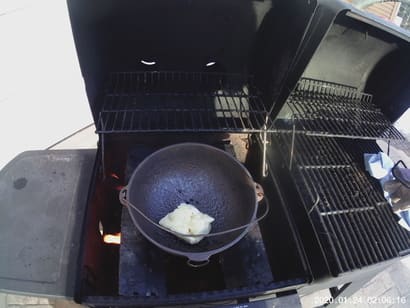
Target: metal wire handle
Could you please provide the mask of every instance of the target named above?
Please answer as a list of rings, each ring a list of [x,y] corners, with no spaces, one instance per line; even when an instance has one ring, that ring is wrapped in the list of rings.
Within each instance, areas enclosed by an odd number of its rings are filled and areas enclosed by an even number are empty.
[[[198,262],[190,260],[189,258],[186,262],[188,266],[195,268],[198,268],[203,267],[209,264],[210,260],[208,258],[207,260]]]
[[[247,224],[237,227],[222,231],[206,234],[185,234],[174,231],[164,227],[157,223],[147,216],[139,209],[127,200],[126,196],[127,194],[127,186],[121,189],[119,196],[119,199],[122,204],[129,207],[133,209],[141,216],[150,223],[154,225],[160,229],[167,232],[179,237],[211,237],[218,236],[230,233],[247,228],[253,225],[261,220],[266,217],[269,212],[270,207],[267,199],[264,195],[263,190],[257,191],[257,195],[258,201],[265,199],[265,206],[266,208],[264,213],[259,217]],[[255,183],[256,187],[262,189],[259,184]]]
[[[407,170],[407,167],[405,163],[401,160],[400,160],[393,166],[392,170],[392,173],[396,180],[398,181],[404,186],[408,189],[410,189],[410,186],[406,183],[399,177],[397,175],[396,169],[397,169],[399,164],[402,164]]]

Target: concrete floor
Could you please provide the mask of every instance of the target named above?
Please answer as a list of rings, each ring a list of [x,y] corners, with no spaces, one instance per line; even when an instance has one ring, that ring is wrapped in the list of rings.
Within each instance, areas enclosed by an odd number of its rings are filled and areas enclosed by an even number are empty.
[[[0,169],[6,165],[11,159],[21,152],[29,150],[45,149],[62,138],[93,122],[77,58],[65,0],[0,0],[0,139],[3,145],[0,152]],[[76,307],[63,300],[50,300],[31,297],[24,297],[0,293],[0,308],[7,307]],[[95,147],[97,139],[93,132],[92,128],[73,137],[63,144],[59,144],[57,148],[68,147]]]
[[[42,149],[92,122],[92,119],[78,62],[65,0],[0,0],[0,137],[2,145],[0,153],[0,169],[9,161],[20,152],[28,150]]]

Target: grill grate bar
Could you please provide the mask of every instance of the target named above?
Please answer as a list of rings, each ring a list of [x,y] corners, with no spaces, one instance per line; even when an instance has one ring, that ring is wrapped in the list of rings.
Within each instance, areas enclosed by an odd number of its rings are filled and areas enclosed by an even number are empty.
[[[378,215],[375,215],[375,217],[379,222],[382,226],[383,230],[390,230],[388,231],[395,235],[392,237],[393,241],[388,243],[392,246],[393,250],[401,250],[409,248],[402,243],[406,243],[406,238],[404,234],[404,230],[400,231],[402,228],[398,227],[397,223],[393,222],[393,219],[391,209],[386,200],[381,201],[377,201],[378,198],[375,196],[374,189],[376,189],[370,182],[363,178],[358,177],[358,181],[362,188],[367,190],[367,194],[372,201],[379,205],[376,207]],[[400,245],[397,238],[401,239],[402,244]],[[369,189],[370,186],[373,189]],[[380,229],[378,232],[382,232]],[[409,240],[407,237],[407,243]]]
[[[318,169],[316,172],[323,175],[322,185],[329,183],[336,196],[340,196],[336,199],[335,203],[339,202],[338,208],[344,210],[354,210],[349,212],[349,216],[344,217],[349,221],[351,218],[351,223],[356,231],[349,233],[354,235],[356,241],[357,247],[361,255],[362,260],[365,264],[369,264],[369,262],[374,262],[373,256],[375,252],[372,247],[368,247],[372,253],[369,252],[365,244],[370,242],[367,234],[369,231],[366,227],[366,221],[369,217],[368,212],[373,209],[372,205],[363,199],[359,191],[351,189],[347,184],[340,176],[340,174],[345,174],[351,171],[351,169],[346,169],[337,168],[333,169]],[[360,198],[361,203],[359,207],[356,201],[356,196]],[[351,192],[355,192],[355,195],[351,196]]]
[[[299,166],[299,168],[306,169],[326,169],[343,168],[351,168],[351,165],[347,165],[346,164],[342,165],[309,165]]]
[[[294,137],[294,149],[292,174],[296,185],[301,195],[308,213],[322,242],[325,246],[324,252],[338,273],[369,265],[396,257],[409,248],[410,244],[409,234],[395,222],[390,206],[381,193],[367,175],[357,164],[358,156],[361,160],[364,148],[359,156],[348,150],[358,144],[360,149],[361,141],[355,140],[349,147],[349,140],[330,138],[297,134]],[[278,140],[283,156],[288,157],[291,150],[292,140],[292,134],[275,133],[274,137]]]
[[[307,190],[310,196],[311,200],[317,200],[313,203],[313,207],[309,209],[308,213],[313,217],[319,222],[316,226],[317,226],[317,231],[320,236],[325,239],[325,242],[329,244],[331,250],[335,256],[339,256],[338,258],[332,258],[332,255],[329,257],[335,262],[338,269],[341,272],[346,270],[348,266],[341,247],[339,241],[335,241],[332,239],[335,235],[333,225],[328,225],[325,221],[324,217],[320,215],[320,212],[317,206],[322,201],[317,190],[309,186],[305,186],[304,189]],[[299,169],[300,173],[300,177],[305,183],[306,181],[304,171],[303,169]],[[343,257],[342,261],[339,257],[341,256]],[[315,217],[311,214],[316,214],[316,217]]]
[[[367,194],[374,204],[381,205],[376,207],[377,211],[381,212],[382,217],[382,222],[395,236],[393,239],[395,243],[395,249],[400,250],[407,250],[410,244],[410,239],[405,230],[397,225],[392,218],[392,211],[390,207],[387,202],[381,194],[377,194],[376,192],[381,190],[377,182],[376,186],[375,183],[370,181],[366,176],[358,177],[358,182],[361,186],[361,189]],[[356,143],[356,148],[359,148],[359,152],[360,160],[362,157],[362,153],[368,152],[369,153],[376,153],[380,151],[380,148],[374,143]],[[352,149],[352,141],[348,142],[345,140],[340,140],[341,146],[347,147]],[[399,244],[396,238],[400,239]],[[345,151],[340,153],[342,153],[346,155]],[[379,221],[381,219],[378,217]]]
[[[372,97],[370,94],[362,93],[355,88],[327,82],[310,79],[301,79],[295,89],[286,102],[293,114],[293,118],[297,123],[298,130],[304,131],[311,135],[323,136],[359,138],[368,139],[391,139],[404,140],[404,138],[396,128],[387,120],[383,114],[372,102]]]
[[[373,245],[373,243],[378,243],[383,238],[378,234],[377,230],[372,223],[370,225],[369,222],[373,219],[375,206],[371,206],[372,203],[368,201],[362,193],[361,190],[354,186],[350,183],[345,178],[349,174],[340,174],[336,176],[335,181],[340,180],[343,184],[339,186],[342,188],[342,193],[348,193],[352,191],[357,191],[358,198],[357,202],[352,201],[351,204],[352,208],[357,208],[361,209],[370,208],[371,210],[360,211],[359,218],[359,222],[361,231],[364,235],[366,239],[362,241],[363,248],[365,248],[368,253],[368,257],[371,263],[382,261],[384,257],[385,258],[390,256],[387,254],[385,246],[389,249],[388,243],[380,247],[376,245]],[[353,174],[358,171],[356,170],[350,174]]]
[[[341,190],[339,186],[333,182],[333,178],[328,176],[319,169],[312,169],[309,174],[315,183],[319,183],[319,187],[322,189],[324,197],[326,195],[326,201],[321,209],[321,213],[338,212],[346,209],[346,204],[352,207],[353,205],[349,198],[345,198],[345,194]],[[365,253],[361,244],[363,240],[361,232],[357,232],[357,226],[362,224],[356,222],[357,217],[352,217],[352,221],[344,215],[331,215],[328,219],[333,216],[338,217],[340,222],[342,222],[346,227],[338,233],[338,237],[344,240],[345,244],[344,247],[348,247],[353,249],[347,249],[346,254],[349,255],[349,263],[351,267],[355,266],[351,252],[352,250],[355,259],[359,260],[359,266],[367,265],[368,263],[366,260]],[[304,185],[312,185],[312,180],[310,180]],[[350,234],[354,236],[345,236],[345,234]],[[308,149],[312,152],[312,148]],[[348,214],[353,215],[353,212]]]
[[[262,132],[273,126],[259,94],[252,85],[252,79],[248,76],[233,74],[201,73],[192,72],[120,72],[111,74],[105,90],[105,95],[97,126],[97,133],[140,132],[187,132],[191,131],[200,132]]]
[[[340,260],[343,262],[343,270],[349,270],[355,265],[352,261],[352,250],[356,258],[358,258],[356,251],[356,249],[343,249],[343,247],[348,247],[361,249],[356,238],[346,237],[342,235],[347,232],[353,232],[353,228],[349,221],[340,215],[333,215],[326,217],[324,217],[334,236],[337,240],[337,243],[341,242],[343,245],[337,244],[338,249],[337,254],[344,259]],[[339,212],[343,210],[337,202],[331,201],[340,196],[334,194],[322,177],[320,173],[312,172],[313,170],[304,169],[303,185],[307,187],[312,187],[312,189],[317,188],[320,199],[318,206],[320,215],[325,216],[321,213],[332,213]],[[298,160],[298,166],[301,166],[305,164],[312,163],[307,161],[307,157],[313,157],[311,147],[304,144],[298,143],[305,149],[306,155],[302,156]],[[312,181],[315,183],[321,185],[311,185]],[[289,140],[286,141],[288,148],[289,146]],[[314,199],[310,200],[313,204]],[[300,156],[296,155],[296,159]]]
[[[320,215],[324,216],[331,215],[347,214],[364,211],[371,210],[375,210],[375,207],[360,207],[362,208],[354,209],[350,209],[340,210],[329,212],[330,211],[324,212],[320,212]]]
[[[341,242],[338,246],[339,248],[339,252],[342,257],[345,264],[345,270],[350,270],[354,265],[352,261],[352,252],[357,254],[356,249],[343,249],[343,247],[355,247],[350,237],[344,237],[343,234],[347,232],[352,231],[352,227],[348,221],[345,221],[341,215],[330,215],[325,218],[333,231],[334,236],[337,238],[337,243]],[[320,207],[319,212],[334,212],[342,209],[337,206],[337,203],[333,203],[332,199],[336,197],[332,192],[329,197],[329,191],[325,189],[324,185],[322,184],[323,179],[318,177],[315,173],[307,173],[304,178],[305,184],[309,183],[310,179],[321,184],[316,186],[319,191],[321,202],[319,203]],[[358,257],[357,255],[354,257]]]
[[[376,198],[371,197],[375,195],[373,190],[369,191],[369,187],[371,187],[369,180],[366,186],[361,185],[360,179],[367,179],[364,173],[357,168],[353,163],[352,165],[352,172],[349,174],[340,174],[339,172],[338,178],[348,190],[358,192],[359,201],[364,205],[366,204],[373,205],[376,209],[379,204],[387,205],[387,202],[381,196],[378,202]],[[375,248],[379,257],[383,256],[385,258],[393,256],[389,245],[390,241],[386,241],[384,234],[380,234],[381,230],[380,228],[376,228],[373,223],[368,223],[375,220],[375,211],[365,211],[364,213],[365,217],[364,226],[370,226],[370,227],[365,234],[368,234],[372,241],[366,241],[367,244],[370,244],[370,249],[374,252]],[[336,142],[328,146],[332,147],[337,150],[345,156],[348,156]],[[379,248],[379,245],[373,245],[370,243],[377,243],[381,241],[385,244]],[[346,179],[349,175],[354,178]],[[387,248],[389,255],[387,255],[386,248]],[[384,259],[377,259],[380,261]]]
[[[387,224],[388,224],[390,230],[393,230],[393,232],[397,237],[395,243],[400,242],[398,244],[398,248],[397,248],[399,252],[405,251],[409,251],[410,243],[410,239],[408,234],[409,233],[404,230],[404,228],[399,227],[392,216],[393,215],[392,211],[390,207],[384,207],[379,210],[381,211],[383,216],[388,218]]]
[[[325,99],[329,97],[333,98],[330,102],[335,101],[349,105],[362,107],[368,110],[376,107],[371,103],[372,99],[372,95],[364,93],[359,92],[357,88],[345,85],[319,80],[308,78],[304,78],[299,81],[297,87],[297,91],[301,93],[306,93],[307,98],[313,97],[314,101],[318,97]]]
[[[343,187],[347,187],[348,190],[360,192],[358,193],[359,201],[363,204],[375,204],[373,205],[382,204],[387,204],[387,202],[381,197],[377,203],[376,198],[370,198],[375,194],[369,191],[370,183],[364,186],[360,184],[359,179],[364,178],[364,174],[355,167],[352,173],[347,174],[339,175],[338,179],[343,183]],[[393,256],[391,250],[389,246],[389,241],[386,241],[384,235],[380,233],[382,228],[375,228],[373,223],[368,222],[374,221],[378,221],[379,224],[383,224],[383,221],[378,220],[374,211],[365,211],[366,217],[365,226],[371,226],[367,233],[372,238],[372,242],[376,244],[380,242],[385,244],[380,248],[383,253],[384,258]],[[380,247],[377,245],[370,245],[370,249],[376,248]],[[380,249],[377,254],[380,256]],[[371,243],[370,241],[365,243]],[[388,254],[386,251],[387,248]]]

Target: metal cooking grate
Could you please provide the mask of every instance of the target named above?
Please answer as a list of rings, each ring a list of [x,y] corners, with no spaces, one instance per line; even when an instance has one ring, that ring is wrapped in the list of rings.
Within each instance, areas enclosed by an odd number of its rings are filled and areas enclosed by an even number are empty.
[[[345,139],[340,139],[312,136],[296,135],[294,142],[293,166],[291,172],[309,215],[323,245],[326,256],[331,263],[335,275],[342,272],[348,271],[396,257],[410,249],[410,234],[396,223],[390,206],[384,198],[380,189],[355,162],[354,158],[340,144]],[[288,134],[275,134],[285,157],[289,157],[292,141],[292,136]],[[356,140],[355,145],[361,142]]]
[[[272,125],[268,117],[264,106],[255,88],[251,87],[251,79],[246,76],[230,74],[176,72],[156,72],[128,72],[112,73],[107,85],[102,108],[97,125],[97,133],[138,132],[175,132],[184,131],[207,132],[261,132]]]
[[[297,130],[312,135],[338,137],[352,137],[366,139],[395,139],[404,140],[404,138],[399,132],[385,117],[381,111],[372,103],[372,96],[358,91],[357,89],[343,85],[310,79],[301,79],[297,86],[288,99],[287,104],[292,112],[295,122]]]

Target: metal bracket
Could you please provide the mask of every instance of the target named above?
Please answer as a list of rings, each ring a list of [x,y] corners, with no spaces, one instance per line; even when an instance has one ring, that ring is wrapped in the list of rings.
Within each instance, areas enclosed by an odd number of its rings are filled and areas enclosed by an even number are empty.
[[[267,136],[267,131],[266,126],[265,124],[263,132],[261,134],[261,139],[263,148],[262,159],[262,175],[263,177],[267,177],[268,173],[267,158],[267,143],[268,145]]]
[[[290,151],[289,166],[289,170],[292,170],[293,158],[294,154],[295,136],[296,130],[296,126],[294,118],[293,117],[292,132],[291,148]]]
[[[105,159],[105,134],[103,133],[101,134],[100,135],[101,145],[102,153],[101,157],[102,163],[102,174],[104,180],[106,177]]]

